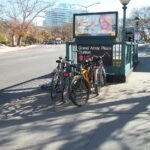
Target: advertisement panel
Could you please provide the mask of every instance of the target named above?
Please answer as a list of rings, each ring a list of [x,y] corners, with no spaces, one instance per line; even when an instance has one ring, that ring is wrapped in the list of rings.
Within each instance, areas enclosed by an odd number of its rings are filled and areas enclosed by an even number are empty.
[[[103,12],[99,13],[90,13],[74,14],[73,21],[73,35],[75,38],[82,37],[116,37],[117,35],[118,12]]]

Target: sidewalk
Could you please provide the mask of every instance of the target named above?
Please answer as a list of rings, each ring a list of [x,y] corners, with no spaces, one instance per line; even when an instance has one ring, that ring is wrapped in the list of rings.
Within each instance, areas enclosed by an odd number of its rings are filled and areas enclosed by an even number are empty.
[[[0,97],[11,101],[0,105],[1,114],[6,114],[8,118],[0,120],[0,145],[1,149],[6,150],[20,149],[23,150],[75,150],[150,150],[150,66],[149,68],[150,60],[150,52],[145,55],[140,55],[139,57],[140,62],[133,72],[130,75],[126,83],[116,84],[109,85],[101,89],[100,95],[89,100],[87,105],[80,107],[76,107],[72,105],[68,106],[58,106],[52,107],[50,106],[49,93],[45,93],[36,89],[31,91],[27,91],[39,83],[39,79],[23,83],[15,87],[11,87],[2,91],[6,97]],[[16,100],[10,98],[13,92],[18,92],[18,96]],[[25,88],[24,95],[19,94],[20,90]]]
[[[39,45],[29,45],[29,46],[15,47],[1,46],[0,47],[0,54],[1,54],[14,51],[22,50],[32,48],[37,46]]]

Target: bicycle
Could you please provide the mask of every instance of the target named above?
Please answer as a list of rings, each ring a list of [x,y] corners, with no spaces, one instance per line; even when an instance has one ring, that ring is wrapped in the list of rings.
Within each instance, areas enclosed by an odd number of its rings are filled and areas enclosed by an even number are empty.
[[[106,83],[106,72],[103,62],[103,57],[105,57],[105,55],[111,56],[106,52],[101,56],[94,56],[95,62],[97,64],[94,64],[98,67],[99,71],[99,74],[100,78],[99,76],[100,80],[100,86],[104,86]]]
[[[95,84],[97,85],[97,95],[99,95],[98,91],[100,91],[100,87],[105,85],[106,83],[106,73],[103,63],[103,58],[106,54],[109,55],[108,53],[105,53],[101,56],[93,56],[93,60],[95,71],[94,75],[95,77],[95,82],[96,80]]]
[[[90,70],[88,69],[83,70],[84,67],[86,67],[86,63],[82,64],[82,63],[77,65],[79,65],[79,70],[80,70],[72,79],[70,83],[69,89],[70,97],[69,97],[70,99],[73,103],[74,104],[78,106],[81,106],[85,104],[85,102],[86,104],[89,98],[89,93],[90,89],[88,81],[85,78],[86,75],[87,77],[87,73],[88,75]]]
[[[106,78],[106,74],[105,69],[103,65],[103,58],[105,55],[107,53],[103,53],[105,54],[101,56],[92,56],[92,60],[83,62],[80,66],[80,74],[76,76],[74,76],[73,81],[72,79],[71,85],[69,90],[71,94],[70,94],[71,96],[70,97],[73,103],[78,106],[81,106],[87,102],[89,98],[89,94],[92,88],[94,88],[94,90],[97,96],[99,95],[100,87],[105,84]],[[77,99],[78,93],[80,93],[80,97],[78,98]],[[81,101],[83,103],[79,103]],[[83,97],[83,95],[84,96],[84,100]],[[80,99],[80,101],[78,100]],[[84,95],[85,94],[85,97]]]
[[[51,99],[53,100],[57,97],[58,99],[59,95],[61,98],[62,85],[62,81],[61,76],[62,78],[62,71],[63,67],[64,63],[63,65],[63,61],[62,57],[58,57],[60,58],[57,60],[56,59],[57,66],[53,77],[51,83],[51,87],[50,91]]]
[[[62,79],[61,77],[62,81],[62,101],[64,101],[65,103],[64,97],[69,98],[70,96],[68,89],[69,89],[71,77],[73,76],[74,70],[73,72],[74,67],[73,62],[72,60],[68,60],[67,57],[65,57],[63,70],[62,71]]]
[[[55,73],[52,79],[51,86],[51,99],[53,100],[57,98],[57,99],[60,98],[59,100],[64,103],[66,102],[64,98],[64,97],[68,97],[69,99],[69,95],[68,88],[69,90],[70,81],[71,77],[70,72],[74,72],[70,70],[72,69],[70,68],[74,68],[74,65],[72,64],[72,60],[68,60],[66,56],[63,60],[63,58],[59,57],[59,60],[56,60],[56,63],[58,63]]]

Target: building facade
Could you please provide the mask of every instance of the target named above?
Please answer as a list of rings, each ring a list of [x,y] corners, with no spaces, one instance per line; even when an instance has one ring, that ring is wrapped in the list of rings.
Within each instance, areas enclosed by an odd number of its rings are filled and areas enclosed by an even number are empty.
[[[56,26],[60,26],[66,23],[72,23],[73,19],[73,14],[76,13],[83,13],[88,12],[84,9],[78,8],[72,5],[68,4],[60,4],[56,6],[50,10],[46,12],[45,13],[45,20],[43,22],[43,26],[50,27]]]

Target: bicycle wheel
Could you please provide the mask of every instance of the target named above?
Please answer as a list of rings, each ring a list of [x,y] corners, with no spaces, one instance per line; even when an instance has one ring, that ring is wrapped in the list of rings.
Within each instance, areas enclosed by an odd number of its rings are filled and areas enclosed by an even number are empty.
[[[78,106],[82,106],[83,105],[88,101],[89,97],[89,86],[88,82],[84,79],[83,78],[83,77],[79,75],[80,76],[75,76],[71,83],[71,84],[69,88],[69,95],[70,99],[73,103],[74,104]]]
[[[101,81],[100,79],[101,86],[105,86],[106,82],[106,72],[104,66],[102,69]]]
[[[100,76],[100,72],[97,72],[95,80],[95,84],[94,85],[96,96],[98,96],[99,95],[101,82],[99,81],[101,81]]]
[[[100,80],[100,85],[103,86],[105,86],[106,82],[106,77],[103,73]]]
[[[69,90],[68,92],[70,81],[69,77],[65,77],[67,78],[64,78],[62,82],[63,82],[62,85],[62,95],[61,93],[62,101],[66,102],[65,101],[69,98]]]
[[[62,87],[61,80],[58,74],[57,73],[53,76],[51,84],[51,88],[50,93],[52,101],[53,100],[59,97],[61,97],[61,91]]]

